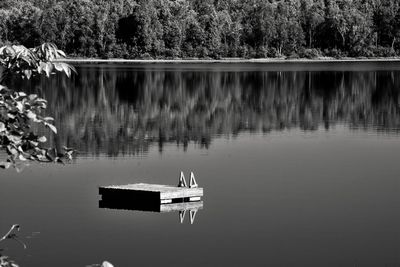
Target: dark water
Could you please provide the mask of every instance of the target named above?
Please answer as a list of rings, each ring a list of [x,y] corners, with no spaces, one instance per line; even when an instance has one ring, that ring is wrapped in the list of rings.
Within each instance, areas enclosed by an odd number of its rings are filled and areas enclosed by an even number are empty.
[[[57,146],[67,145],[76,148],[80,154],[73,164],[64,166],[31,164],[20,173],[10,170],[0,172],[0,230],[5,233],[11,223],[22,224],[21,236],[29,247],[24,251],[18,243],[8,241],[5,254],[12,256],[22,266],[83,266],[107,260],[119,266],[400,266],[400,64],[392,63],[368,64],[254,65],[78,65],[78,75],[70,79],[60,76],[30,82],[12,81],[10,86],[41,95],[49,101],[48,111],[55,119],[59,135],[50,139],[51,144]],[[198,183],[205,188],[204,207],[198,212],[192,225],[187,214],[184,223],[180,223],[178,213],[159,213],[104,209],[99,208],[98,186],[139,182],[177,184],[179,170],[195,172]]]

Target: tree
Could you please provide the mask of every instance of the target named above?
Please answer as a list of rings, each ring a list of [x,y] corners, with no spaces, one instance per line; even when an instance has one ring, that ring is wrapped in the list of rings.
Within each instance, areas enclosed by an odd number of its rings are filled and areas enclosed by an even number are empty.
[[[66,11],[66,7],[64,2],[59,2],[54,5],[44,10],[42,14],[41,23],[41,30],[40,28],[42,42],[46,41],[55,43],[59,47],[63,50],[65,50],[68,42],[67,37],[72,36],[70,35],[71,27],[71,19]]]
[[[348,42],[348,48],[350,55],[355,56],[363,56],[368,49],[373,43],[373,39],[372,14],[364,13],[360,9],[353,7],[351,10],[349,18],[349,30],[347,38]]]
[[[41,34],[39,30],[40,19],[42,11],[29,2],[17,2],[14,7],[11,8],[9,15],[7,26],[9,32],[8,37],[9,41],[32,47],[38,45],[40,41],[40,36]]]
[[[400,11],[400,2],[393,0],[387,0],[383,1],[377,1],[373,13],[373,27],[377,34],[377,44],[384,46],[390,46],[393,50],[397,32],[398,31],[397,18]]]
[[[276,30],[275,41],[278,53],[281,55],[284,53],[286,54],[290,54],[290,52],[296,52],[303,45],[304,39],[304,35],[302,29],[300,25],[300,21],[298,17],[299,13],[299,2],[296,0],[287,0],[278,3],[275,15]]]
[[[0,45],[8,42],[9,29],[8,28],[8,22],[10,14],[10,11],[6,10],[0,9]]]
[[[135,6],[133,13],[124,18],[121,18],[118,22],[118,30],[117,37],[133,49],[132,51],[136,57],[140,57],[146,54],[152,54],[156,56],[162,53],[164,46],[164,42],[162,41],[163,31],[162,26],[158,20],[157,11],[154,1],[142,1],[140,5]]]
[[[243,18],[243,26],[244,38],[245,42],[255,49],[268,48],[271,44],[277,33],[276,31],[277,23],[276,19],[277,11],[277,5],[274,3],[270,3],[266,1],[259,0],[253,3],[249,3],[244,7],[246,8],[245,15]],[[286,27],[286,24],[281,26]]]
[[[211,56],[215,58],[219,55],[219,50],[221,45],[220,34],[220,29],[218,23],[218,17],[212,0],[193,0],[192,5],[193,10],[197,15],[193,18],[197,20],[198,24],[193,21],[192,25],[196,25],[202,29],[202,44],[203,48],[200,52],[199,56]]]
[[[190,10],[185,20],[185,38],[183,44],[183,50],[187,56],[192,57],[201,56],[202,54],[207,54],[207,51],[204,53],[204,41],[206,37],[206,34],[204,30],[197,19],[197,15],[195,11]]]
[[[235,39],[232,35],[234,25],[229,13],[225,10],[221,11],[218,11],[217,16],[218,23],[219,27],[220,36],[221,40],[220,40],[222,48],[221,52],[225,57],[229,55],[229,47],[232,46],[231,41],[232,43],[231,39]]]
[[[113,4],[109,1],[97,0],[94,9],[94,33],[93,31],[95,42],[95,47],[98,55],[102,57],[107,57],[108,53],[111,53],[112,48],[116,45],[115,30],[115,23],[112,18],[112,10],[111,5]]]
[[[313,47],[313,41],[316,29],[320,25],[324,22],[324,14],[325,5],[323,0],[301,0],[301,17],[303,29],[308,38],[306,38],[308,45],[308,47],[311,48]]]
[[[181,46],[183,39],[184,30],[184,26],[182,22],[182,15],[184,15],[184,6],[180,5],[180,2],[168,1],[160,1],[158,4],[158,18],[159,22],[162,27],[162,38],[165,48],[165,55],[168,57],[179,57],[181,50]]]
[[[66,50],[71,53],[84,56],[93,57],[97,56],[97,52],[95,48],[94,27],[94,5],[92,1],[88,0],[74,0],[65,2],[64,8],[67,13],[68,20],[64,21],[67,23],[65,26],[68,30],[65,37],[67,39],[66,46]]]

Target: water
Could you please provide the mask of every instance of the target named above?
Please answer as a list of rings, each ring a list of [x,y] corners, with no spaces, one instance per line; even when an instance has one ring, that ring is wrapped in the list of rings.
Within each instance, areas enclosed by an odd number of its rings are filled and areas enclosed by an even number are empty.
[[[78,75],[69,80],[61,76],[27,82],[15,80],[9,86],[40,95],[49,101],[48,114],[54,115],[59,135],[50,137],[50,144],[57,146],[68,145],[76,148],[80,154],[73,164],[64,166],[31,164],[20,173],[10,170],[1,172],[0,230],[5,233],[13,222],[21,224],[20,238],[29,246],[25,251],[17,242],[7,241],[5,254],[10,256],[22,266],[85,266],[107,260],[119,266],[400,266],[400,182],[399,177],[400,135],[400,63],[370,63],[360,64],[217,65],[78,65]],[[189,213],[181,225],[178,213],[157,213],[99,208],[98,186],[139,182],[177,184],[179,170],[195,172],[198,183],[205,188],[204,207],[197,212],[194,223],[190,224]]]

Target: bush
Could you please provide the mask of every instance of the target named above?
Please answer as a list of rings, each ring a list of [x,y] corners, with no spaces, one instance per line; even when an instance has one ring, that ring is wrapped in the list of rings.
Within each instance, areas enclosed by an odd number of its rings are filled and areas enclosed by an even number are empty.
[[[203,46],[201,46],[195,49],[196,53],[196,57],[203,58],[208,58],[209,56],[209,52],[207,48]]]
[[[332,49],[325,49],[324,52],[325,56],[333,57],[338,59],[341,58],[346,57],[347,55],[347,53],[343,52],[339,49],[334,48]]]
[[[248,47],[246,46],[240,46],[238,49],[237,54],[239,57],[244,58],[249,58],[249,54]]]
[[[320,50],[315,48],[310,48],[312,49],[307,48],[306,49],[302,49],[299,51],[299,55],[301,58],[314,59],[320,57],[322,54]]]
[[[249,46],[248,51],[248,58],[256,58],[257,52],[253,47]]]
[[[385,47],[379,46],[373,49],[373,53],[375,57],[392,57],[396,56],[396,54],[395,50],[389,47]]]
[[[112,57],[117,58],[128,58],[128,51],[127,46],[124,42],[123,44],[117,44],[113,47],[112,52]]]
[[[277,49],[273,47],[272,47],[268,49],[267,53],[267,57],[274,58],[280,57],[280,56]]]
[[[371,58],[376,57],[375,52],[376,51],[374,51],[376,47],[370,46],[366,48],[363,52],[363,56],[369,58]]]
[[[180,53],[179,49],[172,49],[174,48],[168,49],[169,48],[165,49],[165,57],[168,58],[172,58],[172,59],[180,57]]]
[[[150,54],[146,52],[146,53],[141,54],[139,58],[145,60],[152,60],[153,58]]]
[[[260,47],[256,50],[256,54],[255,57],[258,58],[264,58],[268,57],[268,49],[266,47],[262,46]]]
[[[295,52],[291,52],[290,55],[287,56],[286,59],[296,59],[300,58],[298,54]]]

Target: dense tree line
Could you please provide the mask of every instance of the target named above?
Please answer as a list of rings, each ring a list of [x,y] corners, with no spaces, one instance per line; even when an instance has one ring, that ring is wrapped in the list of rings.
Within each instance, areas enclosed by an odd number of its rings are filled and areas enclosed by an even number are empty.
[[[67,0],[1,0],[0,5],[0,44],[17,43],[32,47],[44,42],[52,42],[71,55],[89,57],[158,58],[193,57],[210,58],[231,57],[312,57],[324,55],[337,57],[344,56],[393,56],[399,53],[400,45],[400,1],[396,0]]]

